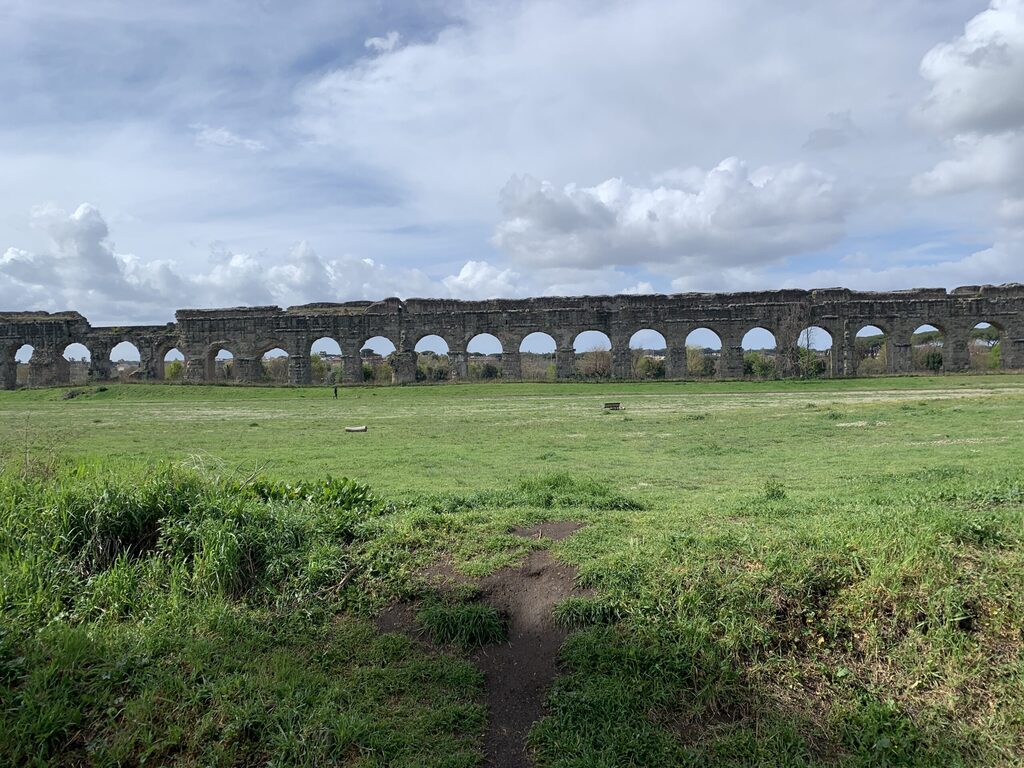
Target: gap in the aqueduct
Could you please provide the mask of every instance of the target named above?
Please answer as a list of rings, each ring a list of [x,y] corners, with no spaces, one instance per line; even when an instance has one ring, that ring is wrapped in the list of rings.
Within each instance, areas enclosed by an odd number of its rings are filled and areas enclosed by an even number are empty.
[[[415,380],[422,382],[440,382],[453,378],[449,346],[445,339],[435,334],[429,334],[419,339],[415,345],[414,350],[416,354],[416,365]]]
[[[343,352],[338,341],[330,337],[321,337],[312,342],[310,349],[310,379],[312,384],[325,384],[332,385],[343,381]]]
[[[141,356],[138,348],[133,342],[123,341],[113,347],[109,356],[112,377],[125,381],[129,380],[133,375],[140,370]]]
[[[873,325],[866,325],[858,330],[855,336],[853,355],[854,355],[854,374],[864,376],[881,375],[889,371],[892,362],[889,335],[880,327]]]
[[[911,336],[911,369],[916,372],[923,373],[938,373],[943,371],[946,351],[945,346],[946,334],[933,324],[924,324],[917,327]]]
[[[743,354],[743,377],[758,379],[773,379],[779,376],[781,367],[775,335],[768,329],[758,326],[747,331],[743,337],[741,343]]]
[[[831,333],[819,326],[810,326],[803,329],[798,336],[796,372],[801,378],[822,378],[831,376],[834,372],[834,353],[835,345]]]
[[[524,337],[520,344],[521,366],[521,376],[524,381],[555,381],[557,377],[555,357],[557,345],[553,337],[546,333],[537,331],[530,333]]]
[[[499,339],[492,334],[482,333],[472,337],[467,345],[467,379],[481,381],[490,381],[500,378],[502,374],[503,346]]]
[[[662,333],[654,329],[646,328],[637,331],[631,336],[629,344],[630,352],[630,373],[632,378],[643,380],[662,379],[666,377],[668,352],[666,339]]]
[[[969,341],[969,366],[972,371],[982,372],[995,371],[1004,367],[1005,359],[1002,354],[1002,341],[1004,333],[1003,329],[994,323],[982,322],[975,325],[970,334]]]
[[[722,341],[718,333],[706,327],[698,327],[690,332],[685,339],[687,371],[688,376],[694,378],[713,378],[717,373],[722,353]]]
[[[289,355],[285,350],[279,347],[274,347],[264,352],[260,359],[260,380],[265,383],[282,384],[289,383]]]
[[[382,385],[392,384],[394,380],[394,369],[393,365],[397,346],[388,338],[383,336],[375,336],[366,340],[360,348],[361,370],[361,379],[367,383]]]
[[[91,352],[85,345],[76,342],[67,345],[63,351],[63,356],[68,364],[68,382],[74,385],[80,385],[88,383],[91,357]]]
[[[158,356],[158,363],[161,367],[156,371],[157,379],[175,382],[179,382],[184,379],[186,362],[184,354],[176,347],[172,347],[162,355]]]

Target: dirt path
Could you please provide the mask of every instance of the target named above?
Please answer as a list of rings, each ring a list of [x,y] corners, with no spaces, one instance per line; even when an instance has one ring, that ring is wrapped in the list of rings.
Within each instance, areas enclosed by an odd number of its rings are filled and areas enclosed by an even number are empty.
[[[488,766],[495,768],[524,768],[530,764],[526,749],[526,737],[531,727],[542,716],[545,697],[557,673],[558,652],[568,633],[553,620],[552,607],[575,592],[575,568],[556,563],[547,550],[531,551],[522,565],[500,570],[482,579],[479,585],[484,600],[509,618],[508,641],[479,649],[472,658],[485,675],[489,722],[485,744]],[[542,536],[556,540],[566,538],[581,527],[578,523],[544,523],[532,529],[515,531],[522,536]]]
[[[486,646],[473,653],[471,658],[484,674],[489,715],[485,746],[488,767],[493,768],[527,768],[530,764],[526,747],[526,737],[531,727],[542,715],[546,695],[557,674],[558,652],[568,633],[553,620],[552,608],[570,595],[581,593],[575,588],[575,568],[555,562],[547,550],[533,550],[521,564],[499,570],[477,582],[483,601],[503,614],[509,623],[507,641]],[[399,604],[378,615],[377,624],[381,631],[417,632],[414,605]],[[557,521],[514,531],[519,536],[560,540],[574,534],[582,525],[575,522]],[[447,561],[427,570],[427,578],[442,587],[473,581],[454,572]]]

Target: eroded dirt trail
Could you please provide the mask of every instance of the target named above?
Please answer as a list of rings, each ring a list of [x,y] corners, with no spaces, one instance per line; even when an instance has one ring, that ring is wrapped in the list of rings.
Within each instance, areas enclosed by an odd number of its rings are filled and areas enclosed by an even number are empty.
[[[559,650],[568,633],[555,622],[552,613],[555,605],[570,596],[584,593],[575,587],[576,568],[555,562],[547,550],[534,550],[518,565],[502,569],[475,582],[480,591],[480,600],[498,610],[508,620],[508,635],[505,641],[486,646],[474,652],[471,658],[485,676],[488,728],[485,740],[486,765],[492,768],[526,768],[530,763],[526,747],[526,737],[531,727],[542,715],[546,695],[556,676]],[[384,632],[403,632],[421,637],[421,630],[416,624],[414,604],[397,604],[377,616],[377,627]],[[557,541],[568,537],[581,528],[581,524],[569,521],[556,521],[514,531],[519,536]],[[426,569],[423,575],[442,591],[458,584],[473,584],[473,580],[455,571],[448,560]]]
[[[526,749],[526,737],[532,725],[541,717],[546,694],[556,676],[558,652],[568,633],[555,622],[551,612],[555,605],[575,593],[575,568],[555,562],[547,550],[532,551],[521,565],[499,570],[479,582],[483,600],[507,616],[509,624],[507,642],[483,647],[474,654],[473,660],[485,674],[489,724],[485,745],[489,766],[496,768],[524,768],[530,764]],[[556,540],[567,537],[580,528],[578,523],[544,523],[532,529],[515,531],[520,535],[545,537]]]

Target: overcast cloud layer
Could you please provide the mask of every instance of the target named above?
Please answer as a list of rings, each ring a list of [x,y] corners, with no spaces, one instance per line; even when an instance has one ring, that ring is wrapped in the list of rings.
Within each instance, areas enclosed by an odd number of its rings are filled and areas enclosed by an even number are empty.
[[[488,297],[564,293],[656,292],[834,286],[875,290],[1024,280],[1024,1],[865,0],[848,8],[835,4],[720,2],[425,2],[389,10],[374,2],[183,2],[153,7],[108,0],[33,0],[0,6],[0,169],[0,309],[79,309],[95,322],[169,321],[174,308],[424,296]]]

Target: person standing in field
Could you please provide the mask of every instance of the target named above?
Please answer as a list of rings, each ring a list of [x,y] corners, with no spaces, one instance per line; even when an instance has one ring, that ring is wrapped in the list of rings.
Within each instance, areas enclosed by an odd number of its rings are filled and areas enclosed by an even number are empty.
[[[333,397],[334,399],[338,399],[338,386],[334,384],[333,391]]]

